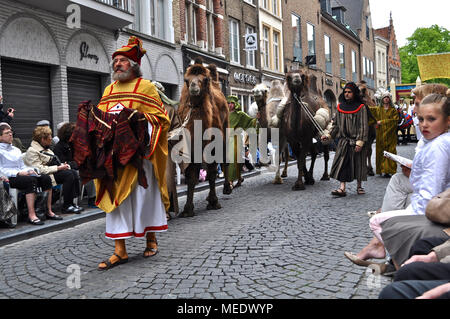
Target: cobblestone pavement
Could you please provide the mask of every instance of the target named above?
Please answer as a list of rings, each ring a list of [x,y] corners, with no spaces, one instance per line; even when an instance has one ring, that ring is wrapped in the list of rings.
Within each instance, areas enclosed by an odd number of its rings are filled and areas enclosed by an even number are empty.
[[[315,172],[316,184],[301,192],[290,191],[296,177],[296,167],[289,167],[288,176],[283,185],[272,185],[273,173],[267,173],[245,180],[242,187],[235,190],[231,196],[222,195],[219,188],[219,199],[223,208],[216,211],[206,211],[206,191],[195,194],[196,217],[186,219],[176,218],[169,222],[169,231],[158,235],[160,254],[146,260],[142,256],[146,240],[132,239],[126,241],[130,262],[102,273],[96,269],[99,262],[110,256],[114,249],[113,242],[104,238],[104,218],[6,246],[0,248],[0,298],[215,298],[271,298],[335,298],[340,299],[363,298],[377,298],[379,291],[392,280],[388,277],[366,274],[365,269],[351,264],[343,255],[344,251],[357,251],[366,245],[371,237],[366,211],[376,209],[380,206],[388,179],[377,176],[371,177],[365,185],[367,195],[356,195],[356,182],[348,184],[348,195],[344,198],[333,198],[330,192],[338,186],[338,181],[320,181],[324,159],[318,158]],[[411,158],[416,144],[398,147],[398,154]],[[76,282],[77,268],[80,272],[80,281]],[[181,197],[180,207],[184,206],[185,197]]]

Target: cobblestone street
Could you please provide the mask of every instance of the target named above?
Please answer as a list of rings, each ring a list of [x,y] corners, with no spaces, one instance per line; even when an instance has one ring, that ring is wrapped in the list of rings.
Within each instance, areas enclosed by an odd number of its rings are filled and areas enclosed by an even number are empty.
[[[222,210],[206,211],[207,190],[195,194],[196,217],[190,218],[177,218],[169,221],[169,231],[158,235],[160,254],[148,259],[142,257],[145,239],[127,239],[128,263],[104,272],[97,271],[97,264],[111,255],[114,249],[114,242],[104,238],[105,224],[104,218],[70,228],[0,247],[0,298],[154,298],[158,299],[191,298],[238,298],[277,299],[330,298],[334,299],[377,298],[381,289],[392,280],[388,277],[366,274],[364,268],[353,265],[343,255],[344,251],[358,252],[373,237],[368,225],[367,211],[376,209],[380,206],[388,179],[379,176],[371,177],[364,185],[367,195],[356,195],[356,181],[348,185],[347,197],[334,199],[330,192],[338,186],[338,181],[319,181],[323,171],[323,159],[319,158],[316,163],[315,176],[316,184],[301,192],[293,192],[291,188],[296,178],[296,166],[290,166],[284,185],[272,185],[273,173],[265,173],[245,180],[242,187],[235,190],[231,196],[223,195],[221,186],[218,190]],[[397,147],[398,154],[412,159],[416,143]],[[72,271],[80,267],[80,287],[71,288]],[[179,207],[184,207],[185,197],[181,197]]]

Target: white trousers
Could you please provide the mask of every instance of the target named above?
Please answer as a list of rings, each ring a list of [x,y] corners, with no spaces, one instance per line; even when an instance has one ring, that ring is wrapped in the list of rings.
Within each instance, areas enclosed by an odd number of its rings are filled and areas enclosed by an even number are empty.
[[[144,237],[147,232],[162,232],[168,230],[165,208],[161,198],[161,195],[156,178],[153,172],[153,166],[149,160],[143,160],[143,164],[149,188],[145,189],[138,184],[126,199],[122,203],[121,205],[111,212],[106,214],[106,238],[113,239],[124,239],[132,237]]]

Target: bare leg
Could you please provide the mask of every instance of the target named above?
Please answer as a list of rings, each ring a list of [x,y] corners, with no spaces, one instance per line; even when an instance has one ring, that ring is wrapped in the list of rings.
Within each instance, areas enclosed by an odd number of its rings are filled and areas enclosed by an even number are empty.
[[[128,260],[128,256],[126,251],[125,240],[126,239],[117,239],[119,240],[115,240],[115,251],[113,255],[108,259],[112,266],[118,263],[122,260],[122,262],[124,262]],[[108,268],[107,264],[105,262],[101,262],[98,266],[99,270],[103,270]],[[120,256],[120,258],[116,256],[116,255]]]
[[[158,253],[158,248],[157,244],[156,233],[152,232],[148,232],[146,236],[146,248],[143,255],[145,258],[154,256],[155,255]]]
[[[47,212],[48,216],[54,216],[55,214],[52,210],[52,189],[51,189],[46,192],[48,193],[47,200]]]
[[[385,249],[383,243],[379,241],[376,237],[373,237],[369,244],[365,247],[356,255],[359,259],[363,260],[372,259],[370,258],[382,259],[386,257],[386,254]]]
[[[34,193],[29,193],[24,197],[26,197],[26,201],[28,210],[28,216],[30,220],[34,220],[37,219],[36,213],[35,210],[35,202],[36,194]]]

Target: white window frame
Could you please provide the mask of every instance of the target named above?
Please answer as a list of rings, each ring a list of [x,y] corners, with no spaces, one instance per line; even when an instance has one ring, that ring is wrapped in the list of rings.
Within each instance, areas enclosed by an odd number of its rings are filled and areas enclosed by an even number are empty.
[[[268,10],[268,3],[269,5],[268,1],[270,0],[261,0],[261,4],[260,2],[261,7],[267,10]]]
[[[213,0],[207,0],[206,13],[206,34],[207,32],[206,41],[206,46],[210,51],[214,51],[215,49],[215,37],[214,16],[214,11]]]
[[[292,32],[293,38],[295,40],[298,38],[298,43],[295,41],[293,41],[293,46],[292,51],[293,49],[293,54],[295,57],[295,48],[299,49],[300,56],[296,58],[300,63],[303,59],[302,54],[302,50],[301,23],[301,17],[295,14],[291,13],[291,27],[293,31],[294,29],[294,24],[295,22],[295,27],[296,33]]]
[[[280,50],[281,48],[280,43],[281,37],[281,33],[277,31],[273,31],[273,39],[272,43],[273,51],[273,69],[276,71],[280,71],[281,63],[280,58],[281,54]]]
[[[357,73],[356,57],[356,51],[354,50],[352,50],[352,74]]]
[[[270,67],[270,30],[268,27],[264,26],[263,27],[263,34],[262,38],[263,42],[263,51],[262,49],[263,55],[263,67],[267,69],[271,68]],[[267,31],[267,38],[266,36],[266,32],[264,31]]]
[[[230,50],[230,62],[240,64],[240,42],[239,23],[237,20],[231,19],[229,21],[229,26],[230,42],[229,46]],[[235,26],[235,31],[234,29]]]
[[[345,78],[346,67],[345,54],[345,44],[343,43],[339,43],[339,58],[340,74],[341,78]],[[342,72],[344,69],[344,74],[342,74]]]
[[[326,69],[326,73],[332,74],[333,73],[332,68],[332,56],[331,41],[331,37],[325,34],[324,35],[324,49],[325,57]],[[328,70],[328,65],[331,65],[331,70]],[[328,53],[327,52],[328,49]],[[328,58],[327,56],[328,55]]]
[[[246,51],[246,66],[249,67],[256,68],[256,50],[251,50],[253,51]],[[250,34],[255,33],[255,28],[252,26],[246,25],[246,34]]]
[[[316,40],[315,31],[315,27],[313,24],[309,23],[307,23],[307,33],[308,51],[308,55],[315,55],[316,53]],[[311,52],[310,41],[314,42],[313,43],[312,51]],[[311,34],[312,36],[312,41],[310,38]],[[312,35],[311,33],[310,31],[312,31]]]
[[[275,16],[279,16],[279,1],[277,0],[272,0],[271,4],[272,6],[272,12]]]

